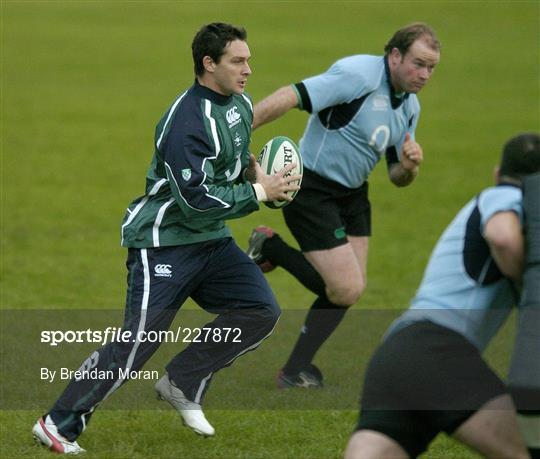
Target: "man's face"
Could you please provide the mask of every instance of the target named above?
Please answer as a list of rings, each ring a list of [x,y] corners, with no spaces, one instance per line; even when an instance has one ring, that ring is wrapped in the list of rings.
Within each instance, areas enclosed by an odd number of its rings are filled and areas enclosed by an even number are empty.
[[[219,93],[224,95],[239,94],[243,93],[246,85],[248,76],[252,73],[248,63],[250,56],[249,47],[245,41],[238,40],[234,40],[227,45],[224,50],[226,52],[222,55],[218,64],[214,64],[214,70],[212,74],[214,86],[214,90]]]
[[[418,38],[410,47],[404,56],[395,47],[391,52],[389,56],[389,61],[392,84],[397,93],[405,92],[410,93],[417,93],[422,89],[432,76],[435,67],[438,63],[440,58],[440,53],[430,48],[424,38]]]

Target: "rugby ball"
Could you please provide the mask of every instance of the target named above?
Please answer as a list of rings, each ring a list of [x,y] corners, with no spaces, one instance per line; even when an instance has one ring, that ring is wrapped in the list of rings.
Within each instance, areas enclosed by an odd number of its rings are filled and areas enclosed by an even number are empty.
[[[273,175],[277,173],[286,166],[292,163],[297,165],[285,175],[303,175],[303,165],[302,158],[296,145],[292,140],[284,136],[279,136],[272,139],[266,143],[259,154],[258,161],[264,172],[268,175]],[[268,207],[275,209],[282,208],[292,201],[276,200],[274,201],[265,201],[264,204]],[[292,199],[297,195],[298,190],[287,192]],[[300,185],[302,180],[300,179],[297,184]]]

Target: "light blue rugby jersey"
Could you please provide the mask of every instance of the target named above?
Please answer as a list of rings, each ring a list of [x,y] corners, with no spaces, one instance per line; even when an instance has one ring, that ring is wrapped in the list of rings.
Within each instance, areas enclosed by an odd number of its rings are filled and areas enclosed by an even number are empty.
[[[514,211],[523,220],[522,199],[522,192],[520,188],[510,185],[499,185],[483,191],[463,208],[444,232],[433,250],[421,284],[408,310],[391,326],[387,336],[409,324],[419,321],[428,320],[460,333],[482,351],[504,323],[516,301],[513,288],[509,280],[502,275],[490,254],[489,246],[483,237],[484,225],[495,214],[502,211]]]
[[[405,94],[401,97],[397,97],[389,81],[389,70],[384,56],[356,55],[337,60],[325,73],[305,79],[302,83],[308,93],[311,107],[302,106],[302,94],[299,94],[301,108],[312,112],[303,136],[300,141],[300,148],[305,167],[321,176],[335,181],[349,188],[357,188],[361,186],[386,151],[394,156],[396,161],[407,131],[414,137],[420,111],[420,105],[415,94]]]

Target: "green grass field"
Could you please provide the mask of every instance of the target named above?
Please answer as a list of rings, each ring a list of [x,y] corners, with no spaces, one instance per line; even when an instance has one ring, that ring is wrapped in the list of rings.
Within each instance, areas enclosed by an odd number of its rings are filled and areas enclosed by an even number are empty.
[[[375,342],[380,330],[363,321],[363,312],[385,311],[396,315],[414,293],[434,242],[459,208],[474,194],[492,183],[492,174],[502,143],[516,132],[540,128],[540,5],[539,1],[397,2],[337,2],[11,1],[1,0],[1,305],[3,312],[1,343],[1,457],[50,457],[49,453],[33,445],[30,432],[33,422],[54,400],[55,395],[27,367],[50,351],[29,332],[41,324],[37,318],[12,327],[9,322],[24,309],[28,317],[58,318],[56,328],[70,329],[77,312],[95,311],[88,320],[109,312],[116,323],[121,317],[125,291],[125,251],[119,245],[119,227],[126,205],[144,191],[144,177],[151,158],[154,125],[177,94],[193,82],[190,43],[200,25],[217,20],[244,25],[248,31],[253,73],[247,88],[255,102],[282,85],[325,70],[336,59],[354,53],[380,54],[388,38],[400,26],[420,19],[435,27],[443,44],[442,58],[432,81],[420,95],[423,110],[417,134],[426,158],[415,185],[401,190],[389,184],[384,164],[379,166],[370,179],[373,225],[367,290],[353,312],[359,327],[345,323],[316,358],[327,375],[326,393],[276,393],[271,381],[293,342],[304,310],[314,298],[281,269],[267,276],[285,312],[274,334],[259,350],[217,375],[208,395],[208,417],[217,429],[217,437],[204,441],[183,428],[176,413],[133,394],[140,390],[151,396],[152,384],[121,388],[117,402],[98,411],[80,442],[91,458],[341,458],[357,416],[357,401],[368,329]],[[283,134],[299,140],[308,116],[296,110],[253,134],[252,152],[257,152],[270,137]],[[229,225],[242,248],[253,226],[263,223],[274,227],[292,243],[279,211],[264,209]],[[422,459],[478,457],[441,435]],[[488,351],[492,363],[505,374],[507,332]],[[235,403],[232,381],[249,381],[254,373],[253,385],[241,394],[247,401]],[[161,368],[171,348],[167,348],[148,364]],[[64,357],[81,362],[85,352]],[[384,332],[384,319],[376,325]]]

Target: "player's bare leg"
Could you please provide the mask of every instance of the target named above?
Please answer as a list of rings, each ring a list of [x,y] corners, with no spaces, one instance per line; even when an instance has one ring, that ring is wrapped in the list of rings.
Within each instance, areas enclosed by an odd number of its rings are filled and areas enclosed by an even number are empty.
[[[346,307],[355,303],[361,295],[365,288],[367,277],[366,272],[369,237],[354,237],[348,236],[349,243],[341,246],[330,249],[306,252],[304,254],[306,258],[315,268],[323,278],[326,286],[326,294],[328,298],[332,303]]]
[[[403,448],[394,440],[386,435],[379,432],[368,430],[360,430],[353,434],[348,444],[345,454],[345,459],[407,459],[410,457]]]
[[[523,439],[519,432],[515,407],[510,395],[502,395],[489,401],[478,411],[460,426],[454,433],[455,438],[476,450],[489,459],[530,459]]]

